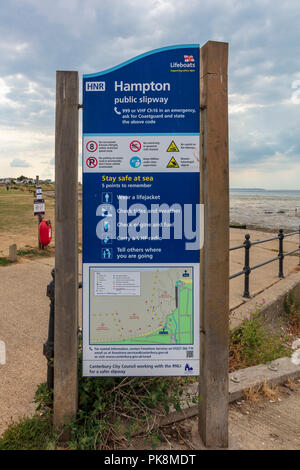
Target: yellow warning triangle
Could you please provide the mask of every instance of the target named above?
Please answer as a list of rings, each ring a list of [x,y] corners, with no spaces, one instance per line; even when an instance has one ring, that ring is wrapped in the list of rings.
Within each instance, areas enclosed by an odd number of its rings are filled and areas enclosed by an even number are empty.
[[[169,146],[167,150],[167,152],[179,152],[179,150],[174,141],[173,139]]]
[[[174,157],[172,157],[169,162],[167,166],[167,168],[179,168],[179,166],[177,162]]]

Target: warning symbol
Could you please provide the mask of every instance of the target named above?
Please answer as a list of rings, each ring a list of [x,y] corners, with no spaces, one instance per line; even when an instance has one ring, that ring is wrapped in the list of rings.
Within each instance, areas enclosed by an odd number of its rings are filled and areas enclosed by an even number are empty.
[[[173,139],[169,146],[167,150],[167,152],[179,152],[179,150],[174,141]]]
[[[172,157],[169,162],[167,166],[167,168],[179,168],[179,166],[177,162],[174,157]]]
[[[133,152],[137,152],[141,150],[141,142],[140,142],[136,140],[135,140],[130,143],[130,148]]]
[[[97,166],[98,162],[97,158],[95,157],[89,156],[91,157],[88,157],[86,161],[86,165],[90,168],[95,168]]]
[[[89,141],[88,143],[87,141],[86,147],[89,152],[95,152],[98,148],[98,146],[96,142],[94,141]]]

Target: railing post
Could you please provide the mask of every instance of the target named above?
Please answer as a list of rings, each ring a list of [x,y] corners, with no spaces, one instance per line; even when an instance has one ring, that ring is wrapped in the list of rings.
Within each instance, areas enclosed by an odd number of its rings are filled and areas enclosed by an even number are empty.
[[[245,262],[244,267],[243,269],[245,274],[244,281],[244,290],[243,297],[248,298],[250,298],[249,287],[249,277],[251,272],[250,265],[250,246],[251,248],[250,234],[246,234],[244,244],[243,242],[245,249]]]
[[[46,342],[43,347],[43,353],[47,360],[47,385],[48,391],[53,393],[54,383],[54,366],[53,362],[54,356],[54,325],[55,305],[54,307],[55,301],[55,269],[52,269],[51,274],[53,279],[47,286],[47,291],[46,295],[50,298],[50,310],[48,332],[48,338]]]
[[[283,261],[284,257],[283,250],[283,240],[284,238],[283,229],[280,229],[279,232],[278,236],[279,240],[279,255],[278,253],[279,261],[279,272],[278,277],[280,278],[284,278],[283,269]]]

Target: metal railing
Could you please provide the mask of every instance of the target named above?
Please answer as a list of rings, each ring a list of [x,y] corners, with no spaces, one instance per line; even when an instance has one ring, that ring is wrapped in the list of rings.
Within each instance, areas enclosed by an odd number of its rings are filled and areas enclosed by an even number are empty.
[[[50,301],[50,310],[48,328],[48,337],[46,341],[43,346],[43,354],[47,360],[47,387],[48,391],[52,391],[52,398],[54,395],[53,391],[54,387],[54,366],[53,362],[54,358],[54,332],[55,310],[55,268],[53,268],[51,272],[52,280],[47,286],[46,294]],[[78,289],[82,288],[82,282],[78,282]]]
[[[240,245],[231,247],[229,250],[230,251],[241,249],[245,249],[244,263],[244,267],[242,271],[236,273],[229,276],[230,280],[239,276],[244,275],[244,290],[243,297],[250,298],[249,286],[250,276],[252,271],[275,261],[279,261],[279,265],[278,278],[284,278],[283,267],[283,262],[285,257],[293,254],[299,251],[299,266],[300,264],[300,226],[298,230],[290,233],[284,234],[281,228],[277,236],[254,242],[250,241],[250,234],[245,234],[245,241]],[[251,247],[260,244],[279,239],[278,255],[277,256],[266,261],[255,265],[250,267],[250,251]],[[297,234],[299,235],[299,247],[284,254],[283,243],[284,239],[288,237]]]

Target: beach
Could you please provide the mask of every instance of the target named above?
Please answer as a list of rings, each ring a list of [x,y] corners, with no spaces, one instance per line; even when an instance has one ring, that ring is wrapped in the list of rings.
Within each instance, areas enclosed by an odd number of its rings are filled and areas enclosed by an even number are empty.
[[[256,229],[262,229],[276,232],[280,229],[287,231],[294,231],[299,229],[300,223],[300,191],[292,190],[294,191],[252,189],[244,190],[234,189],[230,191],[230,223],[245,225],[249,228]]]

